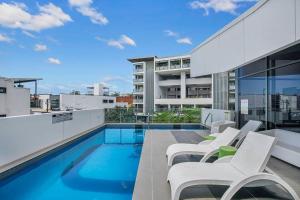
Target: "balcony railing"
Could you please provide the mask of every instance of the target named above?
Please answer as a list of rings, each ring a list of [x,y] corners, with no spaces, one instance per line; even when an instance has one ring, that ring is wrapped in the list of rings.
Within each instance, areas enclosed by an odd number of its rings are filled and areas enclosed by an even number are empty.
[[[182,68],[190,68],[190,63],[184,63],[183,65],[182,63]]]
[[[156,69],[158,71],[164,70],[168,70],[168,66],[167,65],[165,66],[156,66],[155,70]]]
[[[144,71],[145,70],[141,68],[137,68],[136,70],[135,68],[135,73],[139,73]]]
[[[135,99],[134,98],[133,103],[143,103],[143,99]]]
[[[133,92],[136,93],[143,93],[143,89],[134,89]]]
[[[143,82],[145,80],[143,79],[134,79],[133,82],[138,83]]]
[[[179,65],[172,65],[171,64],[170,69],[180,69],[182,67]]]

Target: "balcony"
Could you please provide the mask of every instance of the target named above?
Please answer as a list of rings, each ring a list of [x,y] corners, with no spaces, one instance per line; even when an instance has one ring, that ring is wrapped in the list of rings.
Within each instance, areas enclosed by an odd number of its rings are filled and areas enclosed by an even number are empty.
[[[161,86],[180,86],[181,82],[181,80],[179,79],[170,79],[168,80],[162,80],[158,81],[158,85]]]
[[[235,85],[229,85],[229,90],[235,90]]]
[[[182,68],[190,68],[190,63],[185,63],[187,64],[182,64]]]
[[[170,69],[180,69],[181,68],[180,64],[176,64],[178,65],[170,65]]]
[[[134,71],[134,73],[143,73],[144,71],[144,69],[142,68],[136,68]]]
[[[175,60],[171,60],[170,63],[170,69],[180,69],[181,67],[181,60],[179,59],[180,60],[177,59]]]
[[[143,104],[143,99],[134,99],[133,102],[135,104]]]
[[[133,82],[135,84],[143,83],[144,81],[144,79],[134,79]]]
[[[134,88],[133,93],[143,93],[143,89],[135,89]]]
[[[156,71],[168,70],[168,65],[164,66],[157,66],[155,67]]]

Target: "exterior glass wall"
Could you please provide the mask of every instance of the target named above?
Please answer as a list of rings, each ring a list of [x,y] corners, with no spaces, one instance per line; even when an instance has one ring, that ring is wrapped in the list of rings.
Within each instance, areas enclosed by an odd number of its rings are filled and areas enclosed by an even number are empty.
[[[263,121],[265,129],[273,129],[275,128],[284,129],[296,132],[300,132],[300,44],[299,44],[280,52],[245,66],[238,69],[238,107],[239,125],[242,126],[250,119]]]

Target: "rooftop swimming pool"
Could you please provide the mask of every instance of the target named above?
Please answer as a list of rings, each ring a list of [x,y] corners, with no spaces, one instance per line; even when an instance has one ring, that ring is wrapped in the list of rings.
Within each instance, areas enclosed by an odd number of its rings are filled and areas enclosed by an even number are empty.
[[[104,127],[92,132],[76,141],[35,161],[21,170],[12,175],[0,180],[0,200],[55,200],[65,199],[80,200],[127,200],[131,199],[134,186],[146,128],[155,129],[198,129],[203,127],[195,125],[183,125],[179,126],[165,125],[138,126],[134,125],[107,125]]]

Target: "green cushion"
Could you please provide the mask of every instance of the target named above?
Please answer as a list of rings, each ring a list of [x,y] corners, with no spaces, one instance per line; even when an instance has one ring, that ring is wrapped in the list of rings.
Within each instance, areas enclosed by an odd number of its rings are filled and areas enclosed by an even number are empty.
[[[219,158],[225,157],[226,156],[230,156],[235,154],[237,150],[237,148],[230,146],[221,146],[219,149]]]
[[[207,135],[209,136],[206,136],[202,137],[206,140],[213,140],[217,137],[213,136]]]

